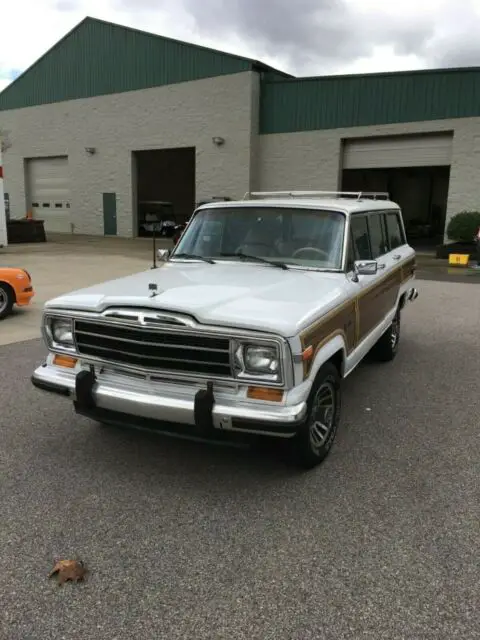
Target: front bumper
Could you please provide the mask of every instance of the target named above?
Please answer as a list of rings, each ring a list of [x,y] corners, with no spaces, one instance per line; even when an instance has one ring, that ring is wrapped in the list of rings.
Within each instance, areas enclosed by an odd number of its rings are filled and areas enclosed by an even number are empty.
[[[35,292],[32,287],[31,290],[24,291],[18,292],[16,294],[16,305],[19,306],[26,306],[30,304],[32,300],[35,295]]]
[[[274,436],[293,437],[306,414],[306,401],[292,405],[252,401],[241,398],[235,388],[225,385],[190,383],[154,382],[111,372],[93,373],[88,369],[68,369],[46,363],[35,370],[31,379],[36,388],[72,398],[77,413],[102,422],[180,433],[195,436],[205,436],[227,431]]]

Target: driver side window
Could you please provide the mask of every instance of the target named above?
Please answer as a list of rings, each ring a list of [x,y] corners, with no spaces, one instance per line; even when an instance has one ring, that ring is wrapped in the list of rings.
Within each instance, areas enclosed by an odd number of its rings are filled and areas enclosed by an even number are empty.
[[[367,217],[364,215],[353,214],[351,219],[350,226],[350,236],[348,256],[347,267],[349,271],[353,270],[353,262],[359,260],[371,260],[372,256],[367,221]]]

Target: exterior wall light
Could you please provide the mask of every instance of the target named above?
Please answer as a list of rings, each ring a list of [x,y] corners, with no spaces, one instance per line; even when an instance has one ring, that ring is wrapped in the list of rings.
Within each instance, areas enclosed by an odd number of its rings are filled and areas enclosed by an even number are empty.
[[[89,155],[94,155],[96,152],[96,148],[94,147],[85,147],[85,152]]]
[[[222,137],[216,136],[212,138],[212,140],[213,144],[217,146],[221,146],[225,143],[225,139]]]

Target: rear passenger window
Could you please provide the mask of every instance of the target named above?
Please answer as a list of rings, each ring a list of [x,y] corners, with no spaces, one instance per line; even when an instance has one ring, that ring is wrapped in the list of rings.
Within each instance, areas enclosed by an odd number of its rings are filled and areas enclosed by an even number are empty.
[[[369,214],[368,221],[372,258],[375,259],[383,255],[389,251],[382,217],[382,214]]]
[[[399,217],[397,213],[386,213],[385,216],[388,240],[390,250],[396,249],[398,247],[402,246],[406,242],[400,223]]]
[[[354,215],[351,219],[351,238],[353,245],[353,252],[356,260],[371,260],[371,251],[368,231],[367,220],[365,216],[358,217]]]

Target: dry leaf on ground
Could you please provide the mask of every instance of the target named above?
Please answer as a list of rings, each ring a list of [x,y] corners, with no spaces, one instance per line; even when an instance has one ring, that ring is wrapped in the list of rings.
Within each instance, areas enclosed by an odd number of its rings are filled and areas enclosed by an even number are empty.
[[[48,575],[49,579],[58,573],[58,584],[61,585],[68,581],[77,582],[84,579],[86,572],[83,562],[75,560],[58,560],[53,569]]]

